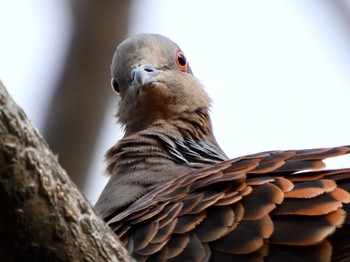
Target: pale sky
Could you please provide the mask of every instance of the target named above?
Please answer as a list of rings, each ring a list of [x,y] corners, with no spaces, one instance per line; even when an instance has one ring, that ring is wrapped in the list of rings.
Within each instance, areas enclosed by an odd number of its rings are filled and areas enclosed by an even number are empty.
[[[220,145],[230,157],[266,150],[320,147],[349,144],[350,124],[347,119],[350,114],[350,38],[349,29],[340,15],[329,1],[275,0],[205,1],[135,0],[131,22],[130,35],[142,32],[163,34],[179,44],[190,63],[194,73],[202,82],[213,100],[212,115],[214,130]],[[30,2],[22,0],[0,1],[0,27],[3,37],[0,53],[0,77],[16,100],[26,111],[36,125],[40,127],[42,112],[47,106],[45,97],[49,95],[55,79],[55,72],[59,71],[66,41],[70,34],[70,14],[63,1],[55,0],[34,0]],[[101,162],[104,152],[117,141],[110,138],[119,130],[112,115],[107,115],[105,119],[106,127],[95,155],[95,163],[90,173],[91,181],[87,197],[94,203],[106,180],[102,175],[103,166]]]

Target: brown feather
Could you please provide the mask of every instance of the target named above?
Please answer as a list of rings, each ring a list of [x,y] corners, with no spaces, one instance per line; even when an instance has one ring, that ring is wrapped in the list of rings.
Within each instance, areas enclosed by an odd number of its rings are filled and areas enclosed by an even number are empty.
[[[244,220],[239,223],[235,230],[231,232],[227,235],[213,242],[211,245],[212,248],[221,252],[235,254],[246,254],[254,252],[258,250],[262,247],[264,243],[263,239],[268,237],[272,234],[273,230],[273,225],[272,221],[268,215],[264,217],[256,220]]]
[[[178,45],[163,36],[143,34],[127,39],[117,48],[112,65],[112,77],[120,97],[117,114],[118,120],[125,129],[125,136],[106,153],[107,171],[110,178],[96,205],[97,210],[138,261],[282,261],[350,261],[350,169],[324,170],[324,159],[350,153],[350,146],[301,150],[270,151],[244,156],[229,160],[215,139],[209,115],[210,99],[194,75]]]
[[[227,206],[222,207],[211,207],[206,210],[207,215],[205,219],[196,227],[195,232],[198,237],[202,243],[211,242],[218,239],[227,234],[235,221],[235,214],[233,210]]]

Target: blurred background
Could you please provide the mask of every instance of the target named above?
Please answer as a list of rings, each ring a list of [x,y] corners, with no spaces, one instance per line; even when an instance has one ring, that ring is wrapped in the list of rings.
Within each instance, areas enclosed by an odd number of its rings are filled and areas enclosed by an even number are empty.
[[[116,46],[125,38],[136,33],[157,33],[165,35],[180,45],[190,63],[194,74],[202,81],[213,100],[212,117],[215,133],[220,144],[230,157],[266,150],[323,147],[350,144],[350,0],[324,0],[314,1],[292,0],[229,0],[225,1],[185,0],[82,1],[52,0],[0,0],[0,25],[1,37],[0,60],[0,78],[16,101],[25,111],[34,124],[47,140],[53,151],[59,155],[59,161],[88,199],[94,204],[107,179],[104,174],[103,154],[123,135],[121,127],[116,124],[115,114],[117,98],[110,87],[110,64]],[[343,160],[329,165],[341,166],[350,165]]]

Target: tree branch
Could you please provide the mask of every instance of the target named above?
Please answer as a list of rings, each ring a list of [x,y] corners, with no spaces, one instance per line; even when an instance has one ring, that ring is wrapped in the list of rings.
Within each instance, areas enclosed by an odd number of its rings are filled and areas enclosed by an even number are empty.
[[[115,235],[95,213],[92,207],[80,193],[61,167],[45,141],[31,124],[23,111],[19,108],[8,94],[2,83],[0,82],[0,212],[0,256],[2,261],[132,261],[129,255]]]
[[[115,105],[115,98],[110,87],[110,67],[112,56],[115,52],[116,44],[124,40],[127,32],[129,11],[132,1],[126,0],[112,0],[94,1],[76,0],[67,2],[72,8],[72,13],[74,21],[72,40],[67,55],[63,73],[50,103],[42,133],[52,149],[60,155],[60,163],[67,171],[70,177],[83,193],[86,188],[86,175],[89,170],[93,155],[103,123],[104,116],[111,104]]]

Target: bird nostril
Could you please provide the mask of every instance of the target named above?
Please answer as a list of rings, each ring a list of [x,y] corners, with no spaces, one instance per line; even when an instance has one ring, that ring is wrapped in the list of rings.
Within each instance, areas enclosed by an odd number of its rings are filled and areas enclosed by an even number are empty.
[[[150,68],[145,68],[144,70],[147,72],[153,72],[154,70]]]

